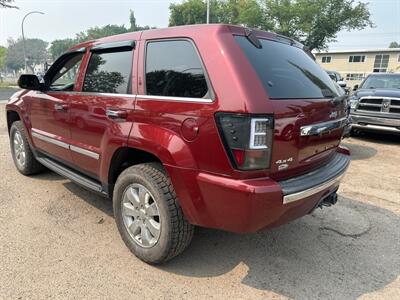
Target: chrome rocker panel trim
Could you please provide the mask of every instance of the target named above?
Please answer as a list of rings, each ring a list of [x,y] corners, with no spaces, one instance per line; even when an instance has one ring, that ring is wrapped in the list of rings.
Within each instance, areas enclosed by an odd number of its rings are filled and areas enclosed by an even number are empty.
[[[66,143],[38,132],[33,129],[32,130],[32,137],[34,137],[45,142],[50,143],[63,148],[68,149],[75,152],[89,157],[97,160],[101,157],[98,153],[79,147]]]

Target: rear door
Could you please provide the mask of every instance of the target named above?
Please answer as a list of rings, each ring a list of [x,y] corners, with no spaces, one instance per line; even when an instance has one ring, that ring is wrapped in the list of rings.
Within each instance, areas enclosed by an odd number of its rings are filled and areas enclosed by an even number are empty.
[[[273,176],[277,177],[297,174],[318,166],[332,154],[340,142],[345,122],[346,113],[345,96],[341,89],[335,85],[326,72],[320,68],[316,62],[298,44],[284,38],[277,37],[276,40],[260,38],[261,47],[257,47],[244,36],[236,36],[235,38],[255,70],[269,97],[268,101],[273,106],[275,122],[273,150],[272,155],[271,172]]]
[[[70,128],[69,130],[70,121],[69,102],[74,93],[76,87],[77,77],[84,53],[82,52],[76,52],[63,55],[55,63],[46,75],[47,87],[45,91],[32,91],[27,96],[28,103],[27,108],[32,126],[32,137],[36,148],[61,161],[67,163],[72,163],[72,158],[69,150]]]
[[[112,143],[120,144],[120,140],[128,139],[126,135],[132,125],[135,97],[132,93],[132,70],[135,41],[130,41],[104,43],[93,46],[90,51],[90,55],[87,65],[80,94],[71,100],[70,106],[71,154],[74,162],[80,169],[93,176],[98,177],[100,170],[100,162]]]

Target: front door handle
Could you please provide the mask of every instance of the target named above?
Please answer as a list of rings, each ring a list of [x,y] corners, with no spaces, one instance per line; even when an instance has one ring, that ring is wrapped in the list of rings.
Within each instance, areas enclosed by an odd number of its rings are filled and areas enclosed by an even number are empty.
[[[68,104],[61,103],[58,103],[54,104],[54,109],[58,111],[67,111],[68,109]]]
[[[128,115],[128,112],[126,110],[112,109],[107,109],[106,112],[107,117],[111,119],[127,119]]]

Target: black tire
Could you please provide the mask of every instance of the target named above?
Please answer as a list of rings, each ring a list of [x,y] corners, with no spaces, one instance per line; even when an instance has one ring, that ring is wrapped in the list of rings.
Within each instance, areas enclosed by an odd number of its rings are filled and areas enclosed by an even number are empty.
[[[145,163],[130,167],[123,171],[118,178],[113,193],[113,206],[116,223],[123,240],[133,254],[143,261],[152,264],[160,264],[176,256],[185,250],[192,240],[194,230],[194,226],[188,223],[183,214],[171,182],[161,165],[157,163]],[[132,236],[129,232],[125,224],[122,209],[124,193],[131,186],[137,184],[144,186],[150,193],[153,197],[159,212],[160,224],[160,232],[158,240],[153,246],[147,248],[140,245]]]
[[[16,167],[18,171],[24,175],[31,175],[39,173],[46,168],[38,162],[35,158],[31,149],[28,141],[26,136],[26,132],[22,122],[20,121],[15,121],[12,125],[10,131],[10,144],[12,156]],[[19,163],[16,156],[16,146],[14,142],[14,138],[16,134],[19,134],[22,139],[22,147],[24,151],[25,155],[25,160],[23,164]]]
[[[355,128],[351,129],[349,136],[352,137],[358,137],[362,135],[362,131],[358,129],[353,129]]]

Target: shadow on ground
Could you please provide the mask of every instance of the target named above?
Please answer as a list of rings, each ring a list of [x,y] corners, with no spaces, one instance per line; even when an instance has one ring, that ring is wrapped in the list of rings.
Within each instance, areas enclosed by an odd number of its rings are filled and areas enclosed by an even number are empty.
[[[396,279],[400,274],[400,230],[400,217],[386,210],[348,199],[341,199],[341,203],[334,207],[317,211],[313,214],[276,229],[247,235],[241,235],[206,229],[198,230],[189,249],[181,255],[160,268],[166,271],[186,276],[201,277],[213,277],[225,274],[235,268],[238,264],[243,263],[248,269],[247,273],[241,281],[245,285],[262,290],[272,291],[291,298],[302,299],[322,298],[327,299],[355,299],[361,295],[381,289]]]
[[[74,194],[92,206],[100,210],[109,216],[113,216],[113,213],[112,202],[110,199],[97,195],[92,192],[87,190],[72,182],[69,181],[65,183],[64,182],[63,186],[72,193]]]
[[[349,149],[351,154],[351,159],[354,160],[361,160],[368,159],[376,155],[377,154],[377,150],[375,148],[363,145],[360,145],[342,142],[341,144]]]
[[[400,275],[400,216],[384,209],[341,197],[337,205],[320,210],[291,223],[272,230],[243,235],[208,229],[198,228],[191,245],[186,251],[166,264],[156,267],[164,272],[193,277],[216,277],[225,275],[240,265],[245,265],[248,273],[239,272],[238,282],[260,290],[272,291],[287,297],[299,299],[355,299],[361,295],[383,289]],[[111,201],[86,190],[71,182],[65,182],[64,187],[87,203],[112,217],[112,205]]]
[[[352,135],[352,138],[366,141],[376,143],[390,145],[394,144],[395,145],[400,145],[400,134],[394,134],[382,132],[359,131]]]
[[[35,180],[52,181],[61,181],[66,180],[65,178],[52,171],[48,169],[45,169],[44,171],[38,174],[31,176],[29,177]]]

